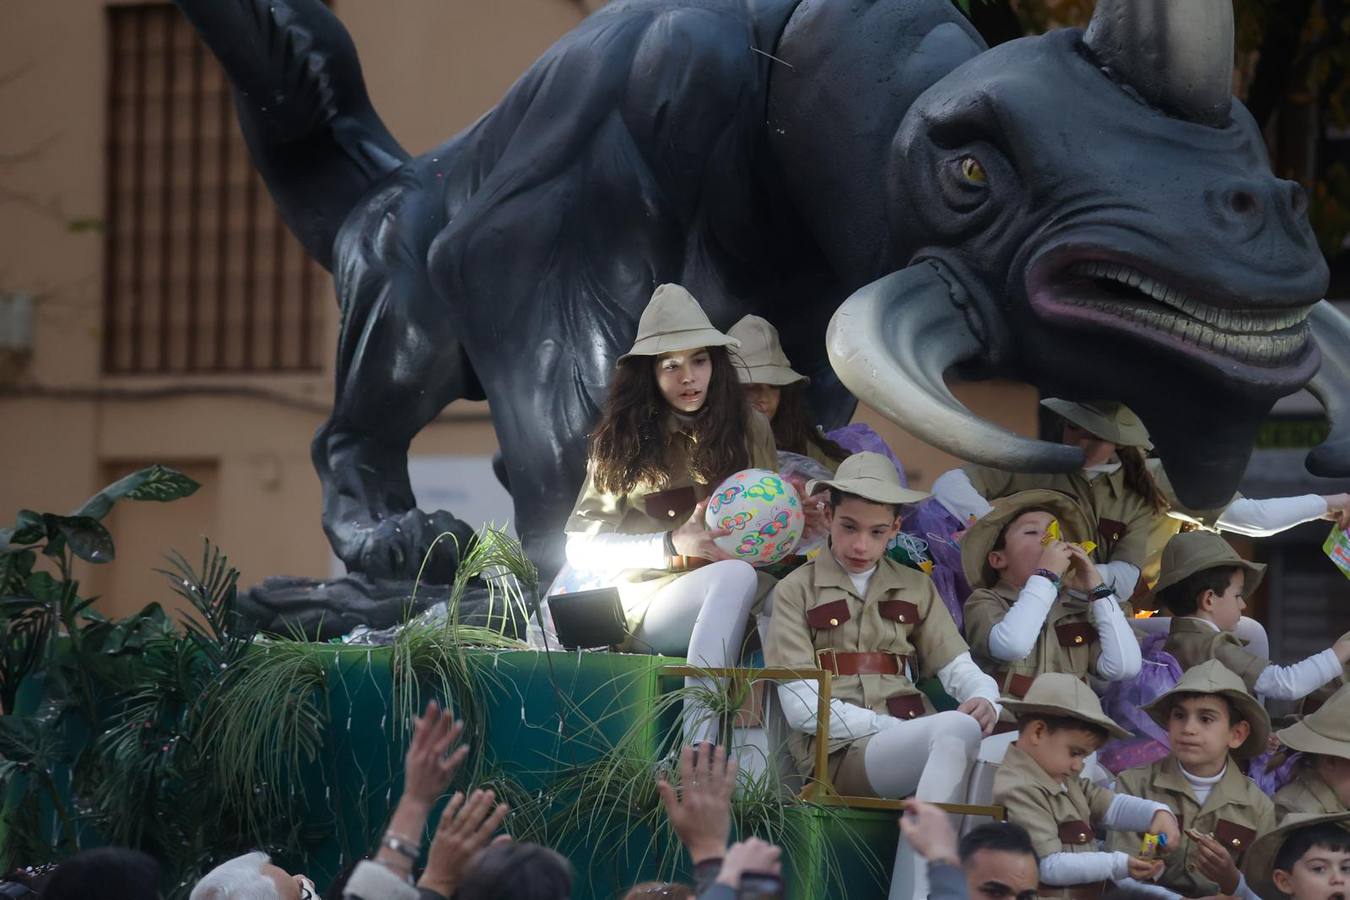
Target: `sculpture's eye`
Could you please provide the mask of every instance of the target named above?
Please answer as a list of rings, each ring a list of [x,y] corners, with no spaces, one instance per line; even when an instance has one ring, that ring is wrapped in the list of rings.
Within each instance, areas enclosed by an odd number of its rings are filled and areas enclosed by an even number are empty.
[[[985,169],[978,160],[971,156],[966,156],[960,160],[960,169],[962,177],[970,184],[983,186],[988,184],[988,178]]]

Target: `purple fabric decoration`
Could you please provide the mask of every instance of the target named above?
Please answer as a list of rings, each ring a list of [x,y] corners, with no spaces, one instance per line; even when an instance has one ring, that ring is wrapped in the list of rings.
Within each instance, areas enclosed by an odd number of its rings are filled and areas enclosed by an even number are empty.
[[[964,629],[963,604],[971,592],[962,568],[960,545],[951,536],[963,527],[962,523],[934,498],[929,498],[914,506],[904,520],[904,532],[926,541],[934,566],[931,575],[934,584],[959,628]]]
[[[1282,762],[1275,759],[1283,750],[1273,754],[1268,751],[1252,759],[1249,768],[1249,776],[1263,792],[1272,797],[1280,789],[1293,780],[1299,761],[1304,754],[1292,751]],[[1272,767],[1272,760],[1279,763]]]
[[[896,467],[902,485],[908,487],[907,477],[903,465],[885,441],[868,424],[858,422],[825,433],[826,437],[852,453],[867,451],[876,452],[889,458]]]
[[[1097,753],[1101,764],[1114,773],[1161,759],[1170,752],[1170,744],[1166,730],[1159,726],[1142,708],[1176,685],[1183,671],[1173,656],[1162,649],[1167,637],[1165,632],[1146,636],[1141,641],[1142,666],[1139,674],[1131,680],[1112,682],[1102,696],[1103,709],[1112,719],[1135,735],[1132,739],[1111,741]]]

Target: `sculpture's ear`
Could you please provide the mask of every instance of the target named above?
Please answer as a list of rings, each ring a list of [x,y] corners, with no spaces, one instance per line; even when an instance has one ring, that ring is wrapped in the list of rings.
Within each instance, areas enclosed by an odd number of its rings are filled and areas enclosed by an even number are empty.
[[[973,296],[946,264],[929,258],[861,287],[843,303],[830,322],[826,342],[830,361],[840,380],[857,398],[919,438],[962,459],[1013,471],[1068,472],[1082,466],[1083,456],[1079,448],[1028,439],[979,418],[953,396],[942,376],[958,363],[975,360],[988,353],[975,317]]]

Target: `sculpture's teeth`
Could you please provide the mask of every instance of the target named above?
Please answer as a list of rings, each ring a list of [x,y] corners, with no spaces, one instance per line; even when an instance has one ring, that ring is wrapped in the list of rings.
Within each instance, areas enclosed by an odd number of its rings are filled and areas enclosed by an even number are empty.
[[[1310,307],[1264,311],[1222,308],[1194,299],[1178,288],[1166,285],[1142,273],[1125,266],[1098,261],[1078,263],[1070,270],[1076,274],[1116,281],[1213,328],[1239,336],[1268,335],[1293,328],[1305,321],[1309,314]],[[1126,308],[1128,304],[1108,304],[1106,308]],[[1204,333],[1211,329],[1199,329]]]

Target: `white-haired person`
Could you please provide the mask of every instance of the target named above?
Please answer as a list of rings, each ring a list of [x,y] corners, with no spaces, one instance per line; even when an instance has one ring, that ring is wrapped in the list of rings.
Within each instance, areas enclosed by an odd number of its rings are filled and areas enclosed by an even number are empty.
[[[272,863],[267,853],[255,851],[232,858],[217,866],[198,882],[189,896],[189,900],[317,900],[318,894],[312,881],[302,874],[293,875]]]

